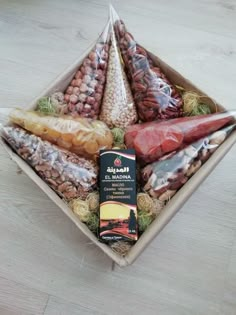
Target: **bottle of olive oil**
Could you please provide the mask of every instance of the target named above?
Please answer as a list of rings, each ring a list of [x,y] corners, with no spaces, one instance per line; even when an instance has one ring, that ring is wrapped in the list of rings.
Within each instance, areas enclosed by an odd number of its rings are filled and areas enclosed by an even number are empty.
[[[136,161],[135,152],[132,148],[125,150],[101,150],[100,153],[100,239],[104,241],[119,241],[117,240],[133,241],[137,240],[138,235],[137,230],[137,216],[136,193]]]

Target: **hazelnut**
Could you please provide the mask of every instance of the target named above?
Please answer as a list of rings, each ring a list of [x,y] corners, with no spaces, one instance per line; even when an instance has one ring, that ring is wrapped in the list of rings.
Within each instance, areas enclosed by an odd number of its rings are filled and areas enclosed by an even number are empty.
[[[202,164],[200,160],[193,162],[190,166],[187,172],[186,171],[186,176],[190,177],[191,176],[197,172],[200,168]]]
[[[158,200],[163,201],[161,202],[168,201],[175,195],[176,191],[177,190],[168,190],[164,192],[164,193],[159,196]]]

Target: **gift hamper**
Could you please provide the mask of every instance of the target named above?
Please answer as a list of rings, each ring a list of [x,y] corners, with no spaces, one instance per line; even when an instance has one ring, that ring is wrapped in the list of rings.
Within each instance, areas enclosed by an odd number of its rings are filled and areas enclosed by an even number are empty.
[[[26,108],[15,108],[9,115],[9,123],[1,128],[1,142],[9,154],[30,178],[47,194],[78,227],[114,261],[121,266],[131,264],[170,220],[231,147],[236,139],[235,130],[235,112],[228,112],[221,106],[160,59],[140,45],[126,27],[112,7],[108,23],[94,45],[70,67],[62,74],[38,97]]]

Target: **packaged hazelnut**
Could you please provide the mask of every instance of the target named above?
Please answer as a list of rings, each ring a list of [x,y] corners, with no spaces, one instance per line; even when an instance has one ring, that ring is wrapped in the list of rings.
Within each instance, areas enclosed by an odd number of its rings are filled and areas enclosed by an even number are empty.
[[[108,66],[105,89],[103,99],[100,116],[99,118],[104,122],[111,128],[115,127],[124,128],[135,123],[137,120],[137,113],[133,99],[130,87],[125,72],[123,68],[123,63],[121,55],[115,37],[114,30],[112,30],[111,35],[111,43],[109,51],[109,57]]]
[[[3,128],[1,131],[3,137],[20,157],[27,162],[44,181],[61,197],[67,200],[75,198],[80,198],[85,199],[88,195],[88,194],[94,190],[97,184],[98,170],[97,166],[94,162],[78,156],[77,155],[43,140],[39,137],[28,132],[21,128],[8,126]]]
[[[151,121],[159,119],[167,119],[176,118],[182,116],[182,106],[183,104],[181,96],[174,86],[167,78],[159,67],[155,65],[147,51],[143,47],[139,45],[130,33],[128,32],[124,23],[119,17],[113,8],[111,7],[110,13],[111,19],[115,34],[125,65],[125,67],[131,86],[135,103],[140,120],[145,121]]]
[[[64,100],[67,106],[64,106],[63,110],[64,114],[70,114],[73,116],[80,116],[88,118],[96,119],[99,115],[100,109],[106,78],[106,74],[108,59],[110,26],[110,22],[108,22],[104,30],[98,39],[95,45],[88,55],[87,55],[78,69],[74,77],[65,91]]]

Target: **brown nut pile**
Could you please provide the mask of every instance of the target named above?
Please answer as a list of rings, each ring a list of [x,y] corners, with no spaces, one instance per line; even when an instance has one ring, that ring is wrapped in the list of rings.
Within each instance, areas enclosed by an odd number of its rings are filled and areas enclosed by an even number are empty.
[[[75,76],[66,90],[64,100],[67,104],[67,106],[64,110],[65,115],[68,113],[74,116],[79,116],[90,118],[96,119],[98,116],[103,94],[104,87],[106,78],[106,71],[107,67],[109,44],[101,42],[96,44],[94,48],[84,60],[82,64],[76,73]]]
[[[109,52],[109,58],[107,74],[107,78],[103,100],[100,117],[100,120],[104,121],[110,128],[116,127],[123,128],[135,123],[137,120],[137,114],[133,99],[129,85],[123,67],[121,63],[120,54],[114,38],[113,37]]]
[[[68,151],[60,148],[45,141],[36,136],[31,134],[20,128],[8,127],[3,127],[3,136],[6,140],[17,153],[20,156],[29,164],[50,187],[55,190],[58,195],[66,199],[70,199],[79,197],[85,199],[88,194],[96,187],[97,182],[98,170],[95,164]]]
[[[146,50],[137,44],[132,35],[128,33],[122,20],[117,20],[114,27],[116,35],[118,39],[118,43],[128,72],[131,85],[136,106],[137,106],[138,114],[142,121],[152,121],[158,119],[169,119],[182,116],[182,107],[183,103],[180,95],[174,87],[168,80],[165,75],[161,72],[160,68],[154,65]]]
[[[153,197],[157,198],[161,201],[168,201],[188,180],[192,176],[199,170],[203,163],[207,161],[212,154],[225,139],[228,133],[227,128],[214,133],[208,137],[202,139],[188,146],[184,149],[173,155],[172,156],[146,166],[141,172],[142,179],[144,183],[143,190],[149,193]],[[226,127],[228,128],[232,130],[233,127]]]

